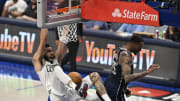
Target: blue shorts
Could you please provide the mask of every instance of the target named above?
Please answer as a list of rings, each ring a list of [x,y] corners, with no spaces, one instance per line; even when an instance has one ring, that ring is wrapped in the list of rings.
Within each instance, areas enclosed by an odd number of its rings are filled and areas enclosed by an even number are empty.
[[[104,85],[106,89],[108,94],[112,101],[125,101],[125,99],[124,94],[122,89],[119,89],[120,85],[120,80],[118,79],[114,79],[114,78],[110,76],[105,80]]]

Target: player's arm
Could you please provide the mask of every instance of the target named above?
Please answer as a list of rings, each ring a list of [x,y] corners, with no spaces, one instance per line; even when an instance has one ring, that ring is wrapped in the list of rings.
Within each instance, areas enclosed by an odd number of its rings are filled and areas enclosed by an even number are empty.
[[[37,50],[33,56],[32,61],[36,72],[37,72],[41,69],[42,65],[42,59],[44,55],[44,52],[43,52],[45,48],[46,40],[47,42],[48,33],[48,29],[41,29],[40,38],[40,42],[39,46]]]
[[[69,31],[68,28],[69,30],[68,26],[64,25],[63,27],[64,27],[62,32],[58,31],[61,29],[59,28],[63,26],[58,26],[56,32],[56,41],[57,49],[55,53],[57,59],[60,65],[63,58],[66,44],[68,43],[68,39],[67,35]]]
[[[60,68],[56,67],[54,70],[55,73],[59,80],[66,85],[67,85],[72,88],[75,89],[76,89],[76,85],[66,73],[64,73],[64,71]],[[62,42],[58,40],[57,42],[56,40],[57,47],[56,54],[55,52],[56,57],[58,60],[59,64],[61,64],[61,62],[64,52],[65,48],[63,47],[65,47],[65,43]]]
[[[119,64],[121,64],[122,68],[123,75],[126,83],[128,83],[128,82],[136,80],[141,78],[147,75],[160,68],[161,67],[157,64],[154,64],[150,66],[150,68],[146,71],[134,74],[130,74],[131,72],[131,65],[132,59],[129,54],[125,51],[121,53],[119,57]]]
[[[58,40],[57,42],[56,40],[57,48],[57,49],[55,53],[57,59],[60,65],[63,58],[66,44]]]

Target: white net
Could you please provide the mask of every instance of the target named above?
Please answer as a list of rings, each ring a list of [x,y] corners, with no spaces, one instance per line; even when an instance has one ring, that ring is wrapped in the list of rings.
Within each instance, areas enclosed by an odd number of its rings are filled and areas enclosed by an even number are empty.
[[[77,35],[77,23],[73,23],[75,24],[71,24],[59,26],[57,28],[58,32],[59,40],[65,43],[71,42],[72,41],[76,42],[78,40]]]

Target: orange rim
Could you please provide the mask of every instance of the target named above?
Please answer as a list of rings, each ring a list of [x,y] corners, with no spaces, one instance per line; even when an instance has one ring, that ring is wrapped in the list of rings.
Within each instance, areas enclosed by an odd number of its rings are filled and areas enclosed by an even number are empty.
[[[56,13],[68,12],[69,10],[69,8],[67,7],[65,8],[61,8],[56,10]],[[76,9],[80,8],[80,5],[76,5],[78,6],[72,6],[71,9],[74,10],[72,9]]]

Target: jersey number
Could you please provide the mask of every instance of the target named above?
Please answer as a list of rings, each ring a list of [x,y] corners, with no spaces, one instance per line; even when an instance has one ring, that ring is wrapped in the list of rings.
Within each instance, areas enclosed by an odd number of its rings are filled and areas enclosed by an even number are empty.
[[[55,67],[55,65],[46,65],[47,72],[53,72]]]

